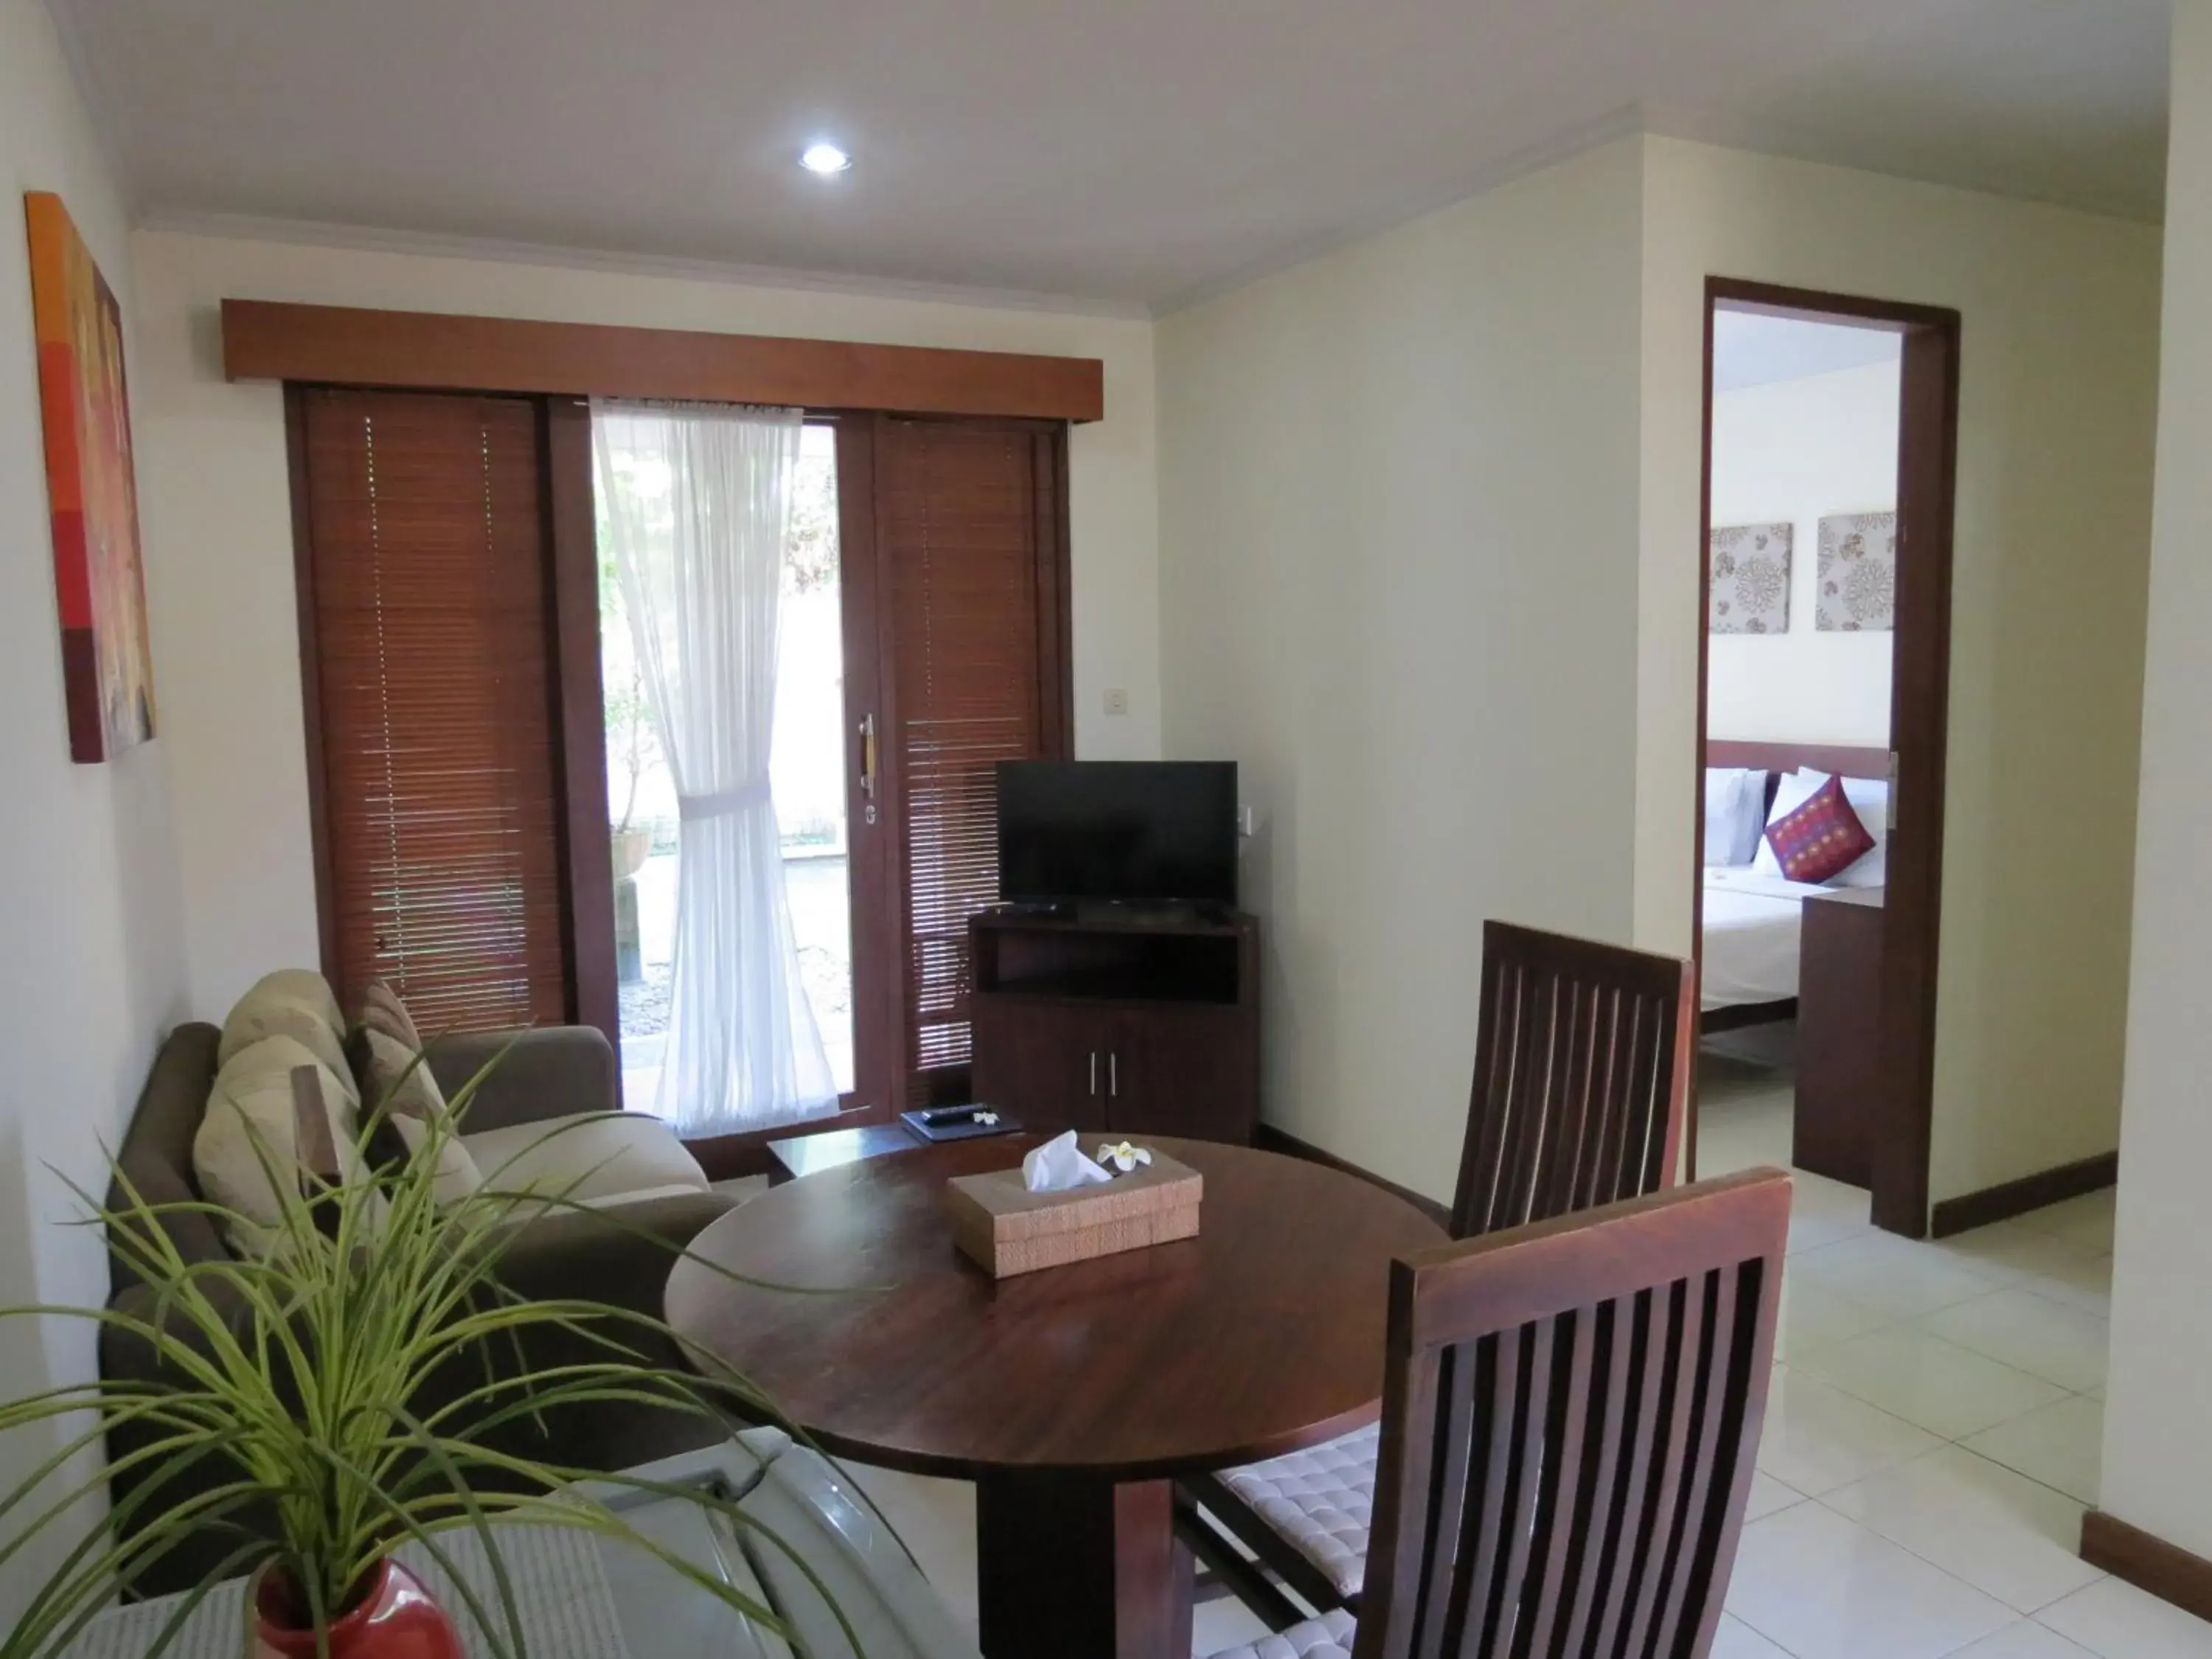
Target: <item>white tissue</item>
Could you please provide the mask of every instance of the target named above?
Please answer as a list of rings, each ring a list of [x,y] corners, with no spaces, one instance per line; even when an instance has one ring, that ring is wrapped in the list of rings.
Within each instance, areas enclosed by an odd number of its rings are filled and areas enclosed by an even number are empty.
[[[1032,1193],[1070,1190],[1084,1185],[1109,1182],[1113,1177],[1079,1149],[1075,1131],[1069,1130],[1030,1151],[1023,1160],[1025,1188]]]

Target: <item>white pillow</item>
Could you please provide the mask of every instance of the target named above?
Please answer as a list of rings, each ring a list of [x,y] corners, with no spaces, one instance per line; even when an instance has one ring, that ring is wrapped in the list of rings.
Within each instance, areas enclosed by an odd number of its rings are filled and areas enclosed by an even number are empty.
[[[1889,810],[1889,785],[1886,780],[1862,779],[1845,776],[1843,781],[1846,799],[1875,842],[1874,848],[1828,882],[1829,886],[1852,888],[1880,888],[1885,886]]]
[[[351,1101],[359,1101],[344,1049],[344,1024],[336,1000],[322,975],[309,969],[278,969],[264,975],[240,997],[225,1020],[218,1045],[218,1066],[227,1065],[246,1049],[269,1037],[283,1035],[306,1046],[318,1061],[338,1080]]]
[[[362,1113],[368,1114],[383,1105],[389,1122],[413,1158],[422,1155],[431,1138],[430,1119],[449,1120],[449,1107],[428,1064],[382,1030],[365,1025],[361,1032]],[[450,1208],[475,1193],[484,1183],[474,1160],[448,1121],[432,1178],[434,1200],[440,1209]]]
[[[1767,792],[1772,775],[1764,769],[1753,769],[1745,771],[1741,816],[1741,836],[1734,864],[1748,866],[1763,839]]]
[[[1735,866],[1750,863],[1762,830],[1761,815],[1767,774],[1760,769],[1707,768],[1705,774],[1705,823],[1703,861],[1706,866]]]
[[[281,1236],[283,1208],[270,1176],[289,1180],[301,1160],[291,1081],[295,1068],[309,1067],[319,1088],[327,1131],[341,1180],[354,1182],[366,1175],[356,1144],[358,1127],[351,1091],[301,1041],[281,1034],[266,1037],[240,1050],[219,1070],[191,1150],[194,1171],[204,1197],[234,1212],[224,1222],[234,1252],[247,1258],[265,1255]]]
[[[1874,848],[1825,884],[1841,887],[1880,887],[1886,884],[1888,783],[1885,781],[1846,777],[1842,780],[1845,799],[1876,843]],[[1765,822],[1770,825],[1795,811],[1829,781],[1830,775],[1806,769],[1783,775]],[[1772,848],[1762,830],[1752,863],[1756,872],[1778,877],[1783,873]]]
[[[473,1157],[457,1135],[449,1135],[441,1144],[432,1177],[433,1201],[440,1210],[449,1209],[476,1194],[485,1183]],[[430,1126],[416,1116],[392,1114],[387,1119],[412,1157],[422,1157],[433,1132]]]
[[[1705,772],[1705,816],[1703,862],[1708,867],[1734,865],[1741,835],[1742,769],[1707,768]]]

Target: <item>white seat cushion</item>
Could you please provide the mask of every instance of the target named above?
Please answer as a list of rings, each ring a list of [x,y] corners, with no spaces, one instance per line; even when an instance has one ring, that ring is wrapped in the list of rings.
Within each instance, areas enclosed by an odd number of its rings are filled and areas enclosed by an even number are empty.
[[[562,1192],[573,1202],[589,1203],[664,1188],[704,1191],[709,1185],[702,1168],[668,1126],[659,1119],[635,1114],[556,1118],[465,1134],[460,1138],[487,1188],[500,1193]]]
[[[1316,1567],[1344,1597],[1355,1597],[1362,1587],[1368,1546],[1379,1443],[1379,1425],[1371,1425],[1335,1440],[1261,1462],[1225,1471],[1217,1478]]]
[[[1217,1653],[1212,1659],[1348,1659],[1355,1639],[1356,1622],[1351,1614],[1340,1608],[1253,1642]]]

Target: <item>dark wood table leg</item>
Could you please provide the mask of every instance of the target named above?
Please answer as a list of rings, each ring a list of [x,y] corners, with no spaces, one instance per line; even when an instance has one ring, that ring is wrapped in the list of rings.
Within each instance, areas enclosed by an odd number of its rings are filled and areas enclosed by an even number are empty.
[[[979,1481],[977,1492],[978,1577],[981,1647],[987,1659],[1188,1659],[1192,1649],[1193,1559],[1174,1534],[1171,1482],[1121,1483],[1077,1476],[1000,1477]]]

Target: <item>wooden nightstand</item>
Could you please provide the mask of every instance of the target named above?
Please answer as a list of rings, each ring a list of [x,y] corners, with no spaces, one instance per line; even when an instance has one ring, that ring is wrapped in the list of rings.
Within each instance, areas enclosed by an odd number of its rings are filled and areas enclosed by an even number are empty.
[[[1800,1168],[1856,1186],[1870,1186],[1876,1099],[1882,1079],[1880,1060],[1884,889],[1839,889],[1804,900],[1801,930],[1797,1076],[1793,1132],[1793,1162]]]

